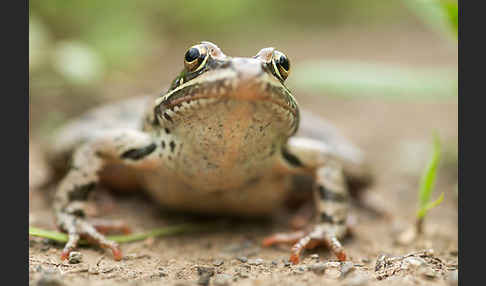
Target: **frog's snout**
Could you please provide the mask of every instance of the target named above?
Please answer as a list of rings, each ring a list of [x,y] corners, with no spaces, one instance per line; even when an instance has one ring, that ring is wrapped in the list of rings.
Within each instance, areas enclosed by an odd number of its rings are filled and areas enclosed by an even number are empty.
[[[242,84],[246,84],[250,81],[252,81],[259,77],[261,77],[264,73],[261,61],[256,59],[248,58],[234,58],[232,61],[232,65],[237,74],[238,79],[240,80]]]

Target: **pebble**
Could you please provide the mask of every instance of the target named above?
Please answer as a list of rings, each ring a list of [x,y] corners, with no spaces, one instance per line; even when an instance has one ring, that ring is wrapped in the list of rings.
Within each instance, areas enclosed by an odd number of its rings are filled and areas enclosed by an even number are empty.
[[[270,262],[273,264],[271,265],[277,266],[278,264],[278,262],[274,260],[275,261]]]
[[[287,259],[283,259],[282,262],[283,262],[285,267],[290,267],[291,265],[290,261]]]
[[[314,259],[318,260],[319,259],[319,255],[317,254],[313,254],[309,257],[312,259]]]
[[[240,262],[245,263],[248,261],[248,258],[243,256],[241,257],[237,257],[237,258]]]
[[[320,275],[324,274],[327,267],[325,263],[315,263],[310,266],[309,269],[310,270],[316,274]]]
[[[72,251],[74,252],[70,252],[69,255],[68,262],[71,264],[77,264],[81,262],[83,257],[81,252],[80,252]]]
[[[197,282],[197,284],[205,286],[209,285],[210,279],[214,274],[214,268],[212,267],[197,266],[198,275],[200,276]]]
[[[213,263],[214,266],[220,266],[224,264],[224,261],[220,259],[219,260],[215,260]]]
[[[206,275],[213,276],[215,272],[213,267],[197,266],[196,268],[198,272],[198,275],[201,276]]]
[[[419,257],[408,257],[404,259],[401,267],[404,269],[408,269],[415,270],[426,265],[426,261],[423,259]]]
[[[230,285],[230,283],[233,278],[231,275],[227,274],[219,274],[215,276],[213,280],[213,285],[216,286],[226,286]]]
[[[259,265],[263,264],[264,260],[260,258],[255,258],[257,259],[252,259],[248,260],[248,264],[253,265]]]

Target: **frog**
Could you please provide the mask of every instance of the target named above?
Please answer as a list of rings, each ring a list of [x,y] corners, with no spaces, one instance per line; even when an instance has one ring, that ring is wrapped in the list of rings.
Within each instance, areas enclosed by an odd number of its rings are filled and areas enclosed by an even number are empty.
[[[69,236],[61,254],[61,259],[65,259],[76,249],[81,238],[87,238],[91,243],[111,250],[114,260],[121,260],[123,256],[120,245],[106,238],[108,232],[116,231],[128,233],[132,230],[121,222],[88,217],[86,209],[89,197],[103,184],[117,190],[143,190],[151,200],[163,208],[183,212],[248,217],[272,217],[295,202],[295,227],[287,232],[271,234],[262,241],[263,246],[291,244],[289,261],[298,264],[303,250],[325,245],[341,261],[347,260],[348,256],[341,242],[348,232],[347,221],[351,198],[357,198],[371,183],[373,178],[363,152],[343,136],[333,125],[309,111],[300,109],[296,99],[285,83],[291,71],[290,59],[282,52],[272,47],[262,49],[253,57],[229,57],[214,43],[203,41],[188,48],[183,57],[184,67],[165,91],[154,95],[137,96],[95,108],[68,122],[58,130],[52,142],[50,156],[53,165],[64,166],[65,171],[57,185],[52,203],[57,227]]]

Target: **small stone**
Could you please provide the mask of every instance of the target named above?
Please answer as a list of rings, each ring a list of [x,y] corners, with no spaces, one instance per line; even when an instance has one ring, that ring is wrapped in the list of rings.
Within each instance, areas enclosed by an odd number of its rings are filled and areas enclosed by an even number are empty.
[[[277,266],[278,264],[278,262],[274,260],[275,261],[270,262],[273,264],[271,265]]]
[[[224,261],[220,259],[219,260],[215,260],[213,263],[214,266],[220,266],[224,264]]]
[[[325,273],[327,266],[325,263],[315,263],[309,267],[309,271],[310,270],[316,274],[321,275]]]
[[[201,276],[206,275],[213,276],[215,272],[214,273],[214,268],[212,267],[197,266],[198,275]]]
[[[240,262],[245,263],[248,261],[248,258],[243,256],[241,257],[237,257],[237,258]]]
[[[355,268],[352,262],[344,262],[341,266],[341,277],[346,277],[347,275],[355,270]]]
[[[283,262],[285,267],[290,267],[291,265],[290,261],[287,259],[283,259],[282,262]]]
[[[226,286],[230,285],[230,283],[233,277],[231,275],[227,274],[219,274],[215,276],[213,280],[213,285],[216,286]]]
[[[426,261],[423,259],[419,257],[408,257],[404,259],[402,264],[402,268],[405,269],[415,270],[421,267],[426,265]]]
[[[252,259],[248,260],[248,264],[253,265],[259,265],[263,264],[264,260],[259,258],[255,258],[257,259]]]
[[[313,254],[309,257],[312,259],[318,260],[319,259],[319,255],[317,254]]]
[[[69,255],[68,262],[71,264],[77,264],[81,262],[83,257],[82,254],[82,253],[74,251],[72,253],[71,251]]]
[[[214,268],[211,267],[197,266],[198,275],[200,276],[197,282],[197,284],[205,286],[209,285],[210,279],[214,274]]]

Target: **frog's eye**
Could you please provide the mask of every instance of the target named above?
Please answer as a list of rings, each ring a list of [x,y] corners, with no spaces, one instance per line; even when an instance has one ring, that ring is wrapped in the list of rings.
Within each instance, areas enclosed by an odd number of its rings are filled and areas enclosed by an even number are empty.
[[[290,72],[290,63],[288,58],[286,55],[279,51],[275,50],[273,53],[272,61],[272,65],[275,73],[280,79],[284,81],[288,76]]]
[[[194,72],[200,70],[205,64],[207,60],[209,54],[207,49],[205,46],[201,45],[196,45],[187,50],[185,54],[184,59],[184,64],[187,70],[191,72]]]

